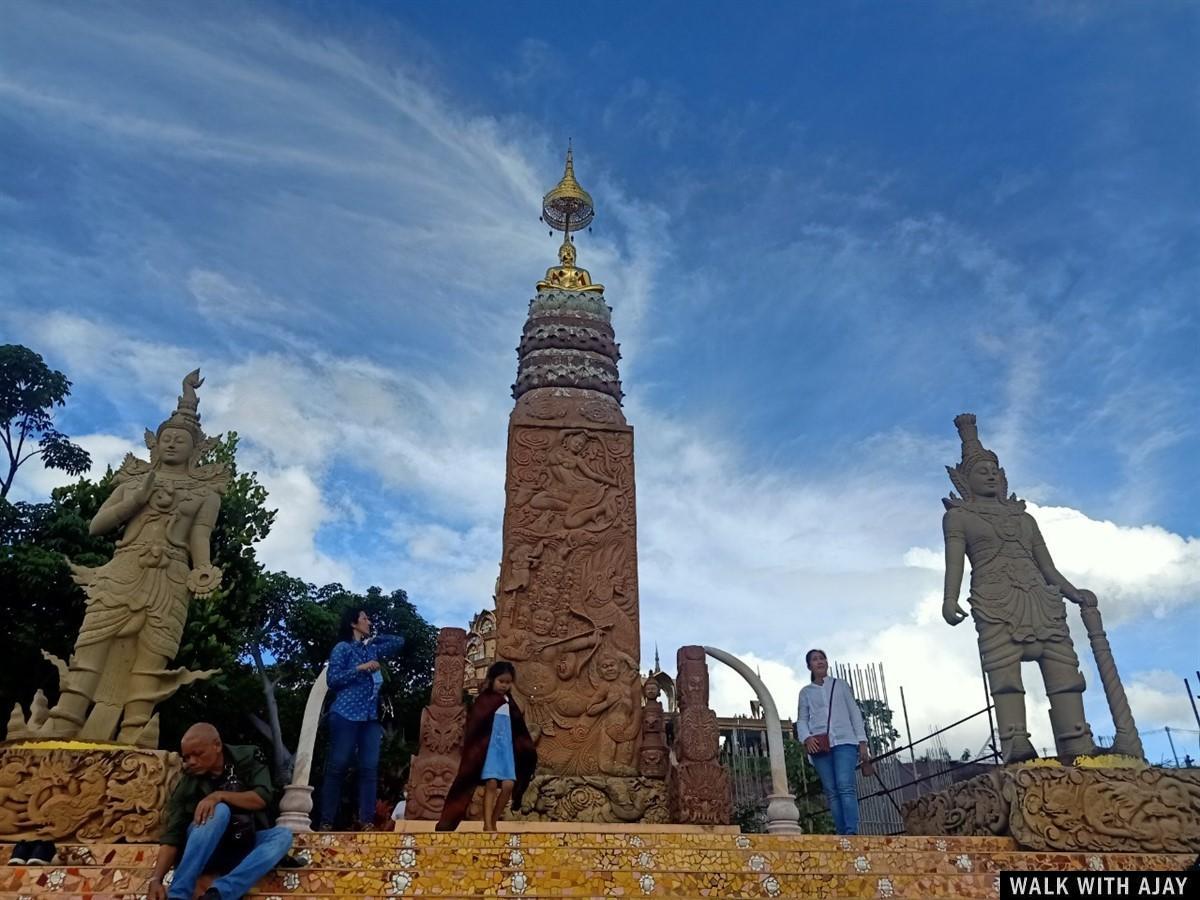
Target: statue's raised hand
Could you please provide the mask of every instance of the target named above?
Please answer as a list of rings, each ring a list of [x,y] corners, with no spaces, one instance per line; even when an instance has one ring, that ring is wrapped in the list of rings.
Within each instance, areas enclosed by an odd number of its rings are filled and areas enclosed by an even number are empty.
[[[146,474],[142,480],[135,497],[138,507],[143,506],[148,503],[154,488],[156,479],[156,472],[152,470]]]
[[[957,601],[947,600],[943,602],[942,614],[944,619],[949,625],[954,626],[958,624],[967,618],[969,614],[961,606]]]

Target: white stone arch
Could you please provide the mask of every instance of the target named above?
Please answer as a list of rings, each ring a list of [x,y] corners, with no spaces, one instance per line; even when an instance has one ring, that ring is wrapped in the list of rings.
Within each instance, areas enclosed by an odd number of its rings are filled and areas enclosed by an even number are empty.
[[[773,697],[759,677],[748,665],[732,654],[716,648],[704,646],[705,653],[733,668],[747,681],[754,690],[762,706],[767,732],[768,751],[772,783],[772,793],[768,795],[767,830],[772,833],[800,833],[799,812],[794,796],[788,788],[781,722]]]

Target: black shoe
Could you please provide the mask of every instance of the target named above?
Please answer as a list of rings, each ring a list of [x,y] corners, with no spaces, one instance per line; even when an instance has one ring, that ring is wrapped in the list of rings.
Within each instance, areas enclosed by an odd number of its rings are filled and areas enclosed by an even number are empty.
[[[12,866],[26,865],[32,847],[35,842],[27,841],[21,841],[14,845],[7,865]]]
[[[31,866],[54,865],[57,859],[56,845],[50,841],[35,841],[29,849],[26,864]]]
[[[295,869],[302,868],[306,865],[305,861],[292,854],[287,854],[277,863],[276,867],[284,869]]]
[[[210,888],[201,895],[200,900],[222,900],[220,892],[214,888]]]

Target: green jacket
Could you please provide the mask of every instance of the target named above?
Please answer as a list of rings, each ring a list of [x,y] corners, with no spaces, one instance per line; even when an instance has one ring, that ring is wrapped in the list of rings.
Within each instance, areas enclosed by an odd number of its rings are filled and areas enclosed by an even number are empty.
[[[225,781],[225,774],[195,776],[184,773],[168,801],[166,825],[160,840],[161,844],[181,847],[186,843],[188,826],[193,822],[196,807],[203,798],[218,790]],[[232,766],[243,788],[257,792],[269,806],[265,809],[254,813],[256,830],[261,830],[270,827],[268,811],[275,795],[268,767],[254,746],[224,745],[225,767]]]

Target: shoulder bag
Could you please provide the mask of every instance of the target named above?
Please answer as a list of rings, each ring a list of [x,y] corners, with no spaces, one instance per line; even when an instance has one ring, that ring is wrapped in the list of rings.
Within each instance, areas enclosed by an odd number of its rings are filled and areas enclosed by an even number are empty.
[[[813,753],[825,753],[831,751],[831,746],[829,730],[831,721],[832,709],[837,680],[831,679],[826,730],[824,734],[811,735],[817,741],[817,748]]]

